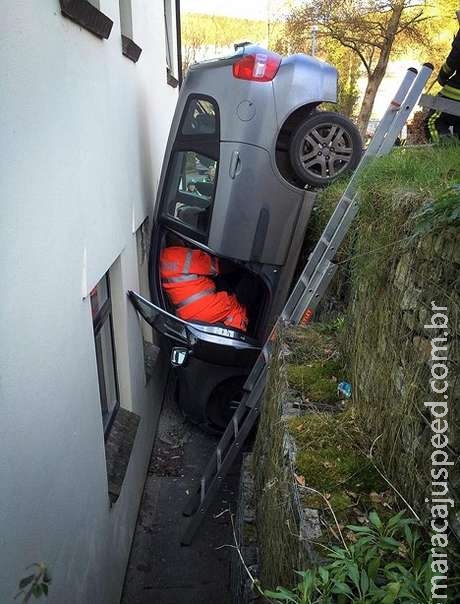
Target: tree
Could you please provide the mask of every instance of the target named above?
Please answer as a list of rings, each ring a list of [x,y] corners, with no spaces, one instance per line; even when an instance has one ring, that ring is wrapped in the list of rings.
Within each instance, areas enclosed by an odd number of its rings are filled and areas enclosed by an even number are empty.
[[[356,107],[359,97],[358,81],[359,77],[359,57],[349,49],[341,45],[337,41],[323,36],[317,40],[316,55],[320,58],[326,60],[336,67],[338,71],[338,94],[337,103],[326,106],[328,110],[339,112],[350,117],[356,116]],[[312,49],[312,36],[310,28],[298,28],[296,22],[290,19],[286,20],[279,19],[275,33],[272,37],[270,47],[281,55],[287,55],[295,53],[301,53],[310,54]]]
[[[183,13],[181,21],[183,72],[185,73],[189,66],[194,62],[214,57],[223,53],[228,53],[232,51],[234,42],[250,41],[265,44],[268,32],[268,23],[263,20],[254,20],[196,13]]]
[[[430,18],[424,12],[424,5],[414,3],[414,0],[308,0],[304,6],[294,9],[288,18],[292,30],[309,31],[313,25],[319,26],[319,36],[334,40],[351,51],[359,58],[367,76],[367,84],[357,121],[361,134],[365,133],[372,111],[376,94],[386,71],[390,56],[397,42],[425,44],[427,40],[423,35],[425,22]]]

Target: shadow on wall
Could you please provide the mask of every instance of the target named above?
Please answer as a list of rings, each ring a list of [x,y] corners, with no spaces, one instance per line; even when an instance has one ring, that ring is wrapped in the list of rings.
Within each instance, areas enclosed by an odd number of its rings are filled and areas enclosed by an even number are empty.
[[[159,173],[162,157],[158,154],[152,155],[151,123],[148,106],[148,97],[142,84],[138,86],[137,102],[138,139],[139,159],[140,157],[139,168],[141,171],[142,192],[144,207],[149,216],[152,212],[156,191],[156,184],[153,177],[154,173]]]

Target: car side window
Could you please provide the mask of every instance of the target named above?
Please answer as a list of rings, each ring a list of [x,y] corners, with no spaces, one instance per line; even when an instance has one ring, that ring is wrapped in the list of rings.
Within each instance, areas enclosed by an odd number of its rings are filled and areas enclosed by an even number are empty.
[[[188,103],[184,119],[182,123],[182,134],[187,136],[190,135],[209,135],[216,134],[218,129],[218,120],[215,104],[209,100],[200,98],[191,98]]]
[[[167,215],[199,233],[206,234],[209,229],[213,203],[217,168],[218,161],[194,151],[177,151],[173,157],[166,197],[166,205]]]
[[[174,221],[177,227],[183,226],[186,230],[194,232],[200,241],[205,242],[210,231],[214,198],[217,182],[220,147],[220,136],[219,109],[216,101],[208,96],[191,95],[186,102],[172,148],[162,199],[162,214],[165,219]],[[189,237],[194,235],[189,231]]]

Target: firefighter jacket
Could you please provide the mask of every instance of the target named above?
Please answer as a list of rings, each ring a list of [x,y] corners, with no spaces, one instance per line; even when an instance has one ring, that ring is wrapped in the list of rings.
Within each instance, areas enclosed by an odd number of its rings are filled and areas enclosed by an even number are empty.
[[[443,87],[440,93],[444,97],[460,101],[460,29],[456,35],[452,44],[452,48],[445,62],[442,66],[438,76],[438,81]]]
[[[203,251],[177,246],[163,248],[160,258],[160,274],[163,288],[174,306],[178,316],[184,320],[199,321],[207,323],[220,323],[246,332],[247,324],[247,315],[246,310],[238,301],[235,295],[222,291],[217,292],[215,284],[212,278],[219,274],[219,264],[218,259]]]

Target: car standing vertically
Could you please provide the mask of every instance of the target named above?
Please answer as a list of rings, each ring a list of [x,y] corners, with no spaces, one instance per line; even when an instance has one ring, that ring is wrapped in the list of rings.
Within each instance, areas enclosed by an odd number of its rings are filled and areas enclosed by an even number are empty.
[[[180,92],[167,146],[160,180],[153,224],[149,265],[151,302],[130,291],[130,299],[142,316],[170,342],[171,362],[176,371],[178,402],[185,414],[208,430],[222,430],[230,416],[245,380],[288,295],[311,210],[311,197],[305,194],[306,189],[324,186],[348,170],[354,170],[361,156],[362,144],[358,131],[352,122],[338,113],[317,111],[321,102],[337,102],[337,73],[334,67],[313,57],[298,55],[283,58],[260,47],[246,44],[236,47],[232,56],[191,65]],[[248,308],[249,324],[246,333],[221,325],[185,321],[177,317],[161,286],[159,259],[161,250],[173,242],[218,256],[233,267],[233,276],[245,277],[251,288],[252,305]]]

